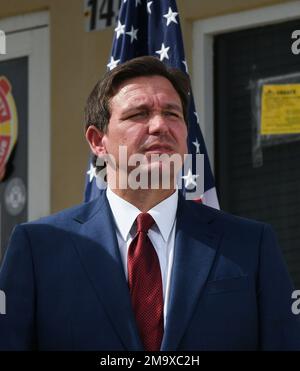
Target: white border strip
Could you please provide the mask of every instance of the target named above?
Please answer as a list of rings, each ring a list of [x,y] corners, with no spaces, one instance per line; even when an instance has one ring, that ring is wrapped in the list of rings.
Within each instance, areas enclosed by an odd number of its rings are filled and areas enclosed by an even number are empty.
[[[213,84],[213,36],[221,33],[240,30],[257,26],[269,25],[269,24],[292,20],[300,17],[300,1],[293,1],[287,3],[241,12],[194,22],[193,27],[193,89],[196,107],[199,115],[201,129],[205,140],[212,168],[214,171],[214,108],[213,95],[214,91]]]

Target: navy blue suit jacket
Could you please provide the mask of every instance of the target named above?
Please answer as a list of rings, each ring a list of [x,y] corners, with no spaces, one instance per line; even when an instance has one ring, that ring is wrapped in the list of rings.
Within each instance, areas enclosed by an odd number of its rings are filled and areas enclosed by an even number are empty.
[[[142,350],[143,346],[139,337],[132,308],[127,284],[120,257],[112,214],[104,191],[97,200],[15,228],[0,271],[0,289],[6,293],[6,315],[0,315],[0,349],[21,350],[33,349],[50,350]],[[161,350],[300,350],[300,318],[292,313],[292,286],[272,231],[268,225],[236,217],[180,198],[178,205],[174,259],[172,275],[169,307]]]

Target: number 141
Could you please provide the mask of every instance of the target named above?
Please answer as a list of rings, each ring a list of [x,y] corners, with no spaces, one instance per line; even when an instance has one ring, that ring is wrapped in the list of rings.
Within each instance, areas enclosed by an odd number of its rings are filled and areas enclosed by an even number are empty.
[[[110,26],[115,23],[115,20],[118,14],[119,9],[121,5],[121,0],[88,0],[87,4],[91,11],[90,15],[90,19],[89,30],[102,29]]]

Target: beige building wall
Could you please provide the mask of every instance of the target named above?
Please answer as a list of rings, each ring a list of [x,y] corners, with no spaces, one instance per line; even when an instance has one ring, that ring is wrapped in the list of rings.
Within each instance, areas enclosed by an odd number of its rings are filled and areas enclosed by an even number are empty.
[[[113,34],[113,27],[102,31],[96,31],[87,33],[84,29],[83,0],[0,0],[0,18],[4,18],[17,15],[44,10],[48,10],[50,15],[51,91],[51,211],[54,212],[81,202],[83,198],[84,184],[84,174],[86,170],[89,150],[84,138],[83,123],[83,109],[86,97],[99,77],[105,72],[111,46]],[[192,66],[192,21],[280,3],[289,2],[287,0],[177,0],[184,39],[186,56],[189,66]]]

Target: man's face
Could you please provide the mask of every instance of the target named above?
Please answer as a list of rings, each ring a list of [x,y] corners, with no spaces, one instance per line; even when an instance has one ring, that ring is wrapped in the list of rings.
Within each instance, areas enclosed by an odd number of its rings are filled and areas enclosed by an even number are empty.
[[[149,159],[148,170],[153,169],[153,166],[162,166],[158,163],[150,163],[151,154],[167,154],[171,155],[177,153],[182,157],[187,151],[187,127],[183,117],[183,112],[180,98],[170,81],[161,76],[152,76],[150,77],[139,77],[130,79],[124,82],[110,102],[110,107],[111,115],[107,132],[103,138],[103,144],[107,153],[113,155],[116,161],[117,169],[119,166],[119,146],[126,146],[128,158],[132,155],[137,153],[144,155]]]

